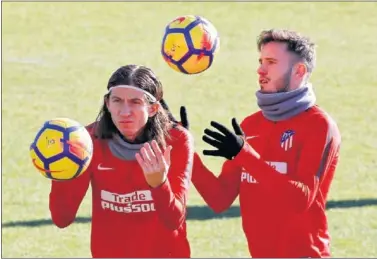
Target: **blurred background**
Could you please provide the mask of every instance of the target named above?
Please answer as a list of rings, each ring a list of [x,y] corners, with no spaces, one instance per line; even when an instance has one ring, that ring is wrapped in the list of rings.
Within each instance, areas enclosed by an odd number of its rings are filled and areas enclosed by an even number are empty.
[[[203,129],[214,119],[230,126],[230,118],[234,116],[241,120],[258,109],[256,102],[258,54],[255,40],[262,29],[285,28],[296,30],[311,37],[317,44],[317,67],[312,78],[319,105],[328,111],[338,123],[343,139],[340,162],[331,191],[327,210],[332,240],[333,257],[377,257],[377,126],[377,36],[377,3],[328,2],[261,3],[253,2],[200,2],[162,2],[158,3],[134,2],[33,2],[2,2],[2,257],[71,257],[90,257],[90,229],[91,197],[89,191],[78,213],[77,222],[66,229],[59,229],[51,223],[48,205],[50,183],[34,169],[29,157],[29,146],[43,122],[56,117],[67,117],[85,124],[92,122],[97,116],[108,79],[113,71],[123,65],[132,63],[150,66],[163,82],[166,100],[175,115],[179,116],[179,106],[187,106],[192,131],[196,142],[196,149],[200,154],[205,146],[201,139]],[[212,22],[220,34],[221,47],[210,69],[199,75],[183,75],[169,68],[160,54],[161,42],[166,24],[174,18],[186,14],[201,15]],[[192,257],[249,257],[245,238],[241,228],[238,200],[224,214],[214,215],[192,186],[189,200],[188,233],[192,249]],[[219,172],[223,159],[203,157],[204,163],[215,172]]]

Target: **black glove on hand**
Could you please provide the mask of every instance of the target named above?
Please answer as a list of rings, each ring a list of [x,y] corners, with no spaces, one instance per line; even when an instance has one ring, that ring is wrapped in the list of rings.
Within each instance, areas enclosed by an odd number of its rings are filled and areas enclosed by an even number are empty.
[[[205,129],[204,132],[205,134],[202,139],[207,143],[218,149],[216,150],[203,150],[203,154],[209,156],[220,156],[231,160],[239,153],[243,146],[244,142],[243,138],[244,134],[242,130],[237,122],[235,118],[232,119],[232,125],[235,133],[232,132],[224,126],[216,122],[212,121],[210,125],[214,127],[218,130],[223,134],[213,131],[209,129]]]
[[[181,120],[180,124],[185,128],[188,130],[189,130],[189,124],[187,116],[187,112],[185,106],[181,106],[180,109],[180,116]],[[167,104],[164,99],[161,99],[160,102],[161,106],[166,110],[170,119],[171,120],[176,123],[179,123],[172,114]]]
[[[180,109],[180,115],[181,121],[181,125],[188,130],[189,130],[189,123],[187,115],[187,111],[185,107],[186,106],[181,106]]]

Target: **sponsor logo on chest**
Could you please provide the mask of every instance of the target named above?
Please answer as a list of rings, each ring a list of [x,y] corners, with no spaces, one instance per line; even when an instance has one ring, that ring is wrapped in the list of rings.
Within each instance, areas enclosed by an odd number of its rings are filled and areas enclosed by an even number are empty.
[[[277,171],[282,174],[287,174],[287,168],[288,166],[286,162],[278,162],[266,161],[267,164]],[[241,182],[254,183],[258,183],[256,180],[249,172],[243,171],[241,174]]]
[[[101,206],[103,210],[108,210],[120,213],[143,213],[148,212],[155,211],[155,208],[150,190],[142,190],[124,194],[113,193],[102,189],[101,194]]]

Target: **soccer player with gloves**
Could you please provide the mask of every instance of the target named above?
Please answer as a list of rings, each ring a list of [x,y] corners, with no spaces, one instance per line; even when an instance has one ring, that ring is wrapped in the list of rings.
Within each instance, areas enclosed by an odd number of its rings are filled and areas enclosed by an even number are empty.
[[[161,104],[163,93],[162,84],[150,69],[142,66],[126,65],[115,71],[109,80],[103,106],[96,122],[87,127],[92,136],[94,151],[90,166],[80,177],[66,182],[52,181],[49,204],[53,222],[60,228],[68,227],[73,221],[90,184],[92,188],[92,207],[91,248],[92,256],[96,258],[185,258],[190,257],[190,248],[186,231],[186,205],[193,160],[193,144],[192,137],[187,130],[173,121]]]
[[[333,119],[322,109],[315,104],[316,98],[308,79],[315,65],[315,55],[314,44],[308,39],[293,31],[281,30],[270,30],[261,32],[258,41],[258,47],[260,54],[258,70],[260,89],[256,94],[258,103],[261,110],[245,118],[239,126],[236,120],[232,119],[232,131],[216,121],[211,122],[212,129],[205,129],[203,140],[216,149],[203,151],[204,155],[224,157],[228,160],[224,162],[220,175],[217,177],[205,167],[199,156],[195,153],[192,182],[205,201],[215,212],[219,213],[229,208],[239,194],[242,223],[251,256],[277,258],[330,257],[330,238],[325,210],[329,190],[338,162],[341,139],[339,130]]]

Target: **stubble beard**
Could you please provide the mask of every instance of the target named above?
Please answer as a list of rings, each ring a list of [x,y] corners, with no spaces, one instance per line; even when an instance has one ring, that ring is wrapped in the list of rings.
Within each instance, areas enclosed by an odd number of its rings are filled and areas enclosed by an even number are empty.
[[[291,78],[292,66],[278,81],[276,84],[277,84],[277,93],[287,92],[290,91],[291,85]]]

